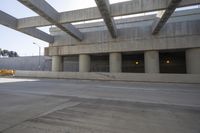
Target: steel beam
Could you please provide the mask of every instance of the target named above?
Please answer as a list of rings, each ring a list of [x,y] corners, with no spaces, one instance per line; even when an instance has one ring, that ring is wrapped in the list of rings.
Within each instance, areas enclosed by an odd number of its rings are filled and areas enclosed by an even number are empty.
[[[119,16],[134,14],[147,12],[161,10],[165,10],[168,6],[168,2],[171,0],[132,0],[130,1],[122,2],[110,5],[111,12],[110,12],[112,17]],[[63,12],[59,13],[60,18],[59,21],[60,24],[75,22],[85,21],[89,20],[100,19],[102,18],[100,13],[97,7],[93,7],[91,8],[83,9],[71,11]],[[45,20],[43,17],[39,16],[35,16],[35,17],[22,18],[18,20],[18,28],[36,27],[52,25],[49,21]],[[200,0],[182,0],[182,1],[178,6],[178,7],[182,7],[187,6],[200,4]]]
[[[117,37],[117,30],[114,20],[111,16],[111,11],[110,7],[109,0],[95,0],[99,10],[101,14],[108,29],[112,37],[115,38]]]
[[[75,38],[81,41],[83,38],[83,34],[71,24],[67,24],[63,25],[59,23],[60,15],[55,9],[44,0],[17,0],[38,14],[45,19],[51,23],[51,25],[55,25],[59,28],[65,32],[69,34]]]
[[[159,32],[168,20],[178,6],[182,0],[171,0],[169,4],[167,9],[163,11],[159,11],[156,18],[155,22],[153,23],[152,30],[152,34],[156,35],[155,34],[159,33]]]
[[[54,37],[42,31],[35,28],[26,28],[18,30],[17,27],[17,19],[14,17],[0,10],[0,24],[1,24],[7,27],[21,32],[27,34],[31,36],[42,40],[47,42],[52,43],[54,42]]]

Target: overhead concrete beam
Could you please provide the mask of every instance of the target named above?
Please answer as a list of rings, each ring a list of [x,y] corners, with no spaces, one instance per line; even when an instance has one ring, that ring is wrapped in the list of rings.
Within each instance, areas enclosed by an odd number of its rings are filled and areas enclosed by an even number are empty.
[[[55,9],[44,0],[17,0],[20,2],[37,13],[45,19],[51,23],[51,25],[55,25],[59,28],[65,32],[69,34],[75,38],[81,41],[82,39],[83,41],[83,34],[71,24],[67,24],[63,25],[59,23],[60,15]]]
[[[168,22],[172,23],[171,22],[175,21],[177,22],[190,20],[199,20],[200,18],[200,8],[196,8],[194,9],[187,10],[181,11],[175,11],[172,15],[168,21]],[[120,25],[124,25],[126,23],[138,23],[139,25],[141,24],[137,22],[152,21],[153,24],[154,19],[155,21],[156,14],[150,14],[152,15],[147,15],[143,16],[133,17],[125,19],[119,19],[115,20],[115,24],[119,26],[118,29],[118,30],[122,28]],[[102,21],[98,22],[92,23],[85,23],[76,25],[77,28],[80,29],[84,29],[97,26],[100,27],[104,27],[105,25],[106,24]],[[59,29],[55,27],[56,28],[50,28],[50,32],[53,34],[59,31]],[[85,31],[81,31],[83,32],[87,31],[86,29]],[[177,19],[178,18],[180,19]]]
[[[144,41],[140,41],[136,43],[138,44],[132,43],[135,41],[125,42],[123,43],[123,47],[121,47],[122,42],[121,44],[120,42],[109,44],[111,43],[106,43],[102,46],[98,44],[90,45],[92,44],[86,45],[82,45],[66,46],[62,46],[50,47],[46,48],[48,52],[49,53],[45,53],[46,56],[63,55],[62,56],[74,55],[81,54],[96,54],[109,53],[128,52],[138,52],[146,50],[146,51],[151,50],[165,50],[182,49],[195,48],[199,47],[199,43],[195,43],[191,40],[200,41],[200,36],[182,36],[184,37],[179,37],[159,39],[150,40]],[[147,47],[145,44],[145,46],[141,46],[145,43],[148,44],[149,42],[152,44]],[[168,42],[172,42],[170,44],[170,46]],[[155,49],[153,46],[151,45],[155,45]],[[156,43],[158,42],[163,42],[161,43]],[[154,44],[151,43],[154,42]]]
[[[163,11],[159,11],[156,18],[155,22],[153,23],[152,30],[152,34],[156,35],[155,34],[159,33],[159,32],[168,20],[178,6],[182,0],[171,0],[169,4],[167,9]]]
[[[117,30],[114,20],[111,16],[111,12],[110,14],[111,10],[110,7],[109,0],[95,0],[99,10],[101,14],[108,29],[112,37],[115,38],[117,37]]]
[[[117,3],[115,4],[111,4],[110,6],[111,12],[110,12],[112,17],[141,13],[152,11],[160,10],[164,10],[167,9],[169,0],[132,0],[130,1]],[[75,22],[85,21],[89,20],[100,19],[102,18],[100,13],[97,7],[93,7],[91,8],[83,9],[71,11],[63,12],[59,13],[60,18],[58,22],[61,24]],[[35,17],[22,18],[18,20],[18,28],[36,27],[52,25],[51,22],[48,21],[43,18],[44,17],[39,16],[35,16]],[[200,0],[182,0],[182,2],[177,6],[179,7],[183,7],[187,6],[200,4]]]
[[[17,25],[17,19],[10,15],[5,13],[6,12],[4,12],[0,10],[0,24],[1,24],[5,26],[10,28],[15,29]]]
[[[34,37],[42,40],[47,42],[52,43],[54,42],[54,37],[42,31],[35,28],[25,28],[23,29],[17,30],[26,34]]]
[[[52,43],[54,42],[54,37],[42,31],[35,28],[26,28],[18,30],[17,27],[17,19],[14,17],[2,11],[0,11],[0,24],[1,24],[7,27],[21,32],[27,34],[31,36],[42,40],[47,42]]]

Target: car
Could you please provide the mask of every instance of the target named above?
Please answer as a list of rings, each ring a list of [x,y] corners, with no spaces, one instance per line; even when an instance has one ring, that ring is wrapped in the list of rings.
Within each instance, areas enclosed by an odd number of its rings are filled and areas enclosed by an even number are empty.
[[[15,70],[1,69],[0,71],[0,75],[3,76],[10,76],[10,75],[14,76],[16,71]]]

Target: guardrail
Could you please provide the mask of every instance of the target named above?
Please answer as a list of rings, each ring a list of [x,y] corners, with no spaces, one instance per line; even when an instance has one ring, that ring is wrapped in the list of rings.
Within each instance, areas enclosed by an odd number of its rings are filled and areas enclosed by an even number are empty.
[[[0,69],[0,76],[10,76],[10,75],[14,76],[16,72],[15,70],[10,70],[4,69]]]

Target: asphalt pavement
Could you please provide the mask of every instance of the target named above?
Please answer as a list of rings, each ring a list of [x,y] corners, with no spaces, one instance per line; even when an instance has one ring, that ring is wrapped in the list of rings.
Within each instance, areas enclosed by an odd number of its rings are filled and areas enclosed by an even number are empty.
[[[0,132],[3,133],[56,133],[170,133],[200,133],[200,84],[183,84],[161,83],[124,82],[80,80],[52,79],[34,79],[12,78],[0,78]]]

